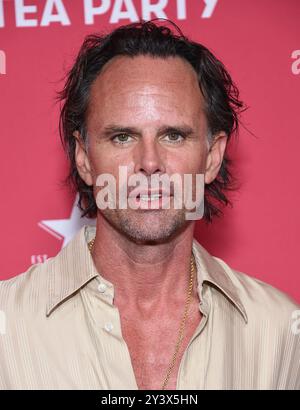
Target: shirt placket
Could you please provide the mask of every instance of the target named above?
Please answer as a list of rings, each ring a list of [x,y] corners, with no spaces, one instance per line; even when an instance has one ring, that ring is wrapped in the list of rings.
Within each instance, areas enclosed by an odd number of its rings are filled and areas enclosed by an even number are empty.
[[[200,347],[198,353],[197,358],[193,356],[192,360],[199,360],[199,371],[200,389],[203,389],[205,385],[205,376],[207,367],[208,359],[208,345],[207,334],[205,334],[205,330],[209,317],[211,313],[211,295],[210,288],[205,286],[202,294],[202,287],[197,290],[201,294],[200,298],[199,309],[203,316],[195,332],[187,346],[184,352],[179,366],[177,379],[176,390],[187,390],[196,387],[191,385],[190,376],[188,373],[189,364],[188,361],[188,353],[191,347],[195,342],[197,340]],[[199,338],[201,338],[200,341],[202,343],[199,343]]]
[[[99,364],[99,371],[105,371],[105,378],[107,382],[106,388],[111,389],[138,389],[129,352],[127,345],[122,336],[120,317],[118,308],[113,304],[114,294],[114,286],[103,278],[98,278],[92,285],[93,289],[92,294],[93,302],[93,322],[96,326],[96,332],[100,353],[105,361],[106,367]]]

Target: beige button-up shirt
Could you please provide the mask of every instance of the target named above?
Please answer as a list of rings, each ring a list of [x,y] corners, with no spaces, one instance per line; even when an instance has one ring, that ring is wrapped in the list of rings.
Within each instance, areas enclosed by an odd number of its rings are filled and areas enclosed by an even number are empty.
[[[34,265],[21,275],[0,283],[0,389],[138,389],[128,348],[122,336],[119,312],[114,303],[114,284],[104,279],[96,269],[86,243],[95,235],[95,228],[85,226],[59,254],[43,263]],[[300,389],[300,325],[296,322],[300,306],[283,293],[271,286],[230,268],[224,261],[209,254],[195,239],[192,245],[197,267],[199,308],[203,316],[182,357],[177,379],[177,389]]]

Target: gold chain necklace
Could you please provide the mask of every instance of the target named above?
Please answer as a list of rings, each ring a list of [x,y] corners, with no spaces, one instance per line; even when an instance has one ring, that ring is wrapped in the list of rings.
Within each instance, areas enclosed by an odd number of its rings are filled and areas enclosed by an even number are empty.
[[[189,308],[190,305],[193,286],[194,274],[194,257],[192,254],[190,265],[190,279],[189,283],[187,296],[185,304],[185,307],[178,334],[178,336],[173,355],[167,371],[166,376],[164,380],[162,385],[161,390],[164,390],[168,383],[172,372],[174,368],[180,347],[182,343],[184,338],[184,334],[185,326],[187,320]],[[88,246],[90,253],[95,241],[95,237],[92,240],[88,242]]]

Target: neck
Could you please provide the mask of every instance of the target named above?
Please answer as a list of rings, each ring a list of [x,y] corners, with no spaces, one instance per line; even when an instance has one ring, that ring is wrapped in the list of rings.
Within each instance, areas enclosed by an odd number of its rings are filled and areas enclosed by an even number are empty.
[[[194,228],[194,223],[190,223],[179,235],[165,243],[161,243],[153,245],[135,243],[117,231],[100,215],[97,219],[96,236],[92,252],[92,256],[96,267],[103,277],[114,285],[115,295],[114,304],[141,309],[149,309],[162,307],[167,304],[184,300],[186,296],[186,291],[190,277],[190,266]]]

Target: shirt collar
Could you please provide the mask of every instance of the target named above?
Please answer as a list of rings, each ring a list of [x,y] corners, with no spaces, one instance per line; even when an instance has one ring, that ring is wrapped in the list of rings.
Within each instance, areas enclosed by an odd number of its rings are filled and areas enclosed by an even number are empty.
[[[98,277],[107,282],[98,272],[88,249],[87,242],[91,240],[95,235],[97,227],[85,225],[76,235],[59,253],[56,257],[48,259],[45,263],[48,276],[48,297],[46,311],[48,317],[56,307],[75,293],[84,286],[91,280]],[[234,275],[231,268],[220,259],[213,256],[194,238],[193,243],[193,251],[197,268],[197,275],[200,298],[202,297],[202,289],[204,284],[213,284],[222,294],[228,298],[240,312],[247,323],[247,315],[243,304],[239,296],[238,290],[234,283]]]
[[[46,261],[48,274],[48,295],[46,315],[49,316],[58,305],[71,296],[95,277],[100,277],[98,272],[88,249],[87,242],[91,240],[95,235],[96,227],[87,225],[82,227],[72,240],[59,252],[57,256]]]
[[[247,324],[248,319],[245,307],[240,297],[238,288],[236,284],[237,280],[233,270],[221,259],[211,255],[194,237],[193,244],[193,252],[197,266],[199,289],[201,296],[202,294],[202,289],[204,284],[213,284],[223,295],[229,299],[242,315]]]

